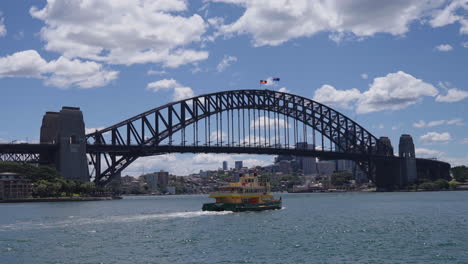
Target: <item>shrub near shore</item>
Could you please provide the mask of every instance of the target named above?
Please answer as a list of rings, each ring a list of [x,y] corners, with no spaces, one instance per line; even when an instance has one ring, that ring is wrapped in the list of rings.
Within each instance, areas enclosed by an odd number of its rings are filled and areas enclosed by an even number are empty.
[[[64,179],[56,169],[46,166],[36,166],[29,164],[24,164],[12,162],[0,162],[0,172],[14,172],[24,176],[32,182],[32,193],[33,197],[41,197],[39,198],[52,197],[103,196],[111,194],[108,189],[96,187],[93,182],[85,182],[74,180],[70,180]]]

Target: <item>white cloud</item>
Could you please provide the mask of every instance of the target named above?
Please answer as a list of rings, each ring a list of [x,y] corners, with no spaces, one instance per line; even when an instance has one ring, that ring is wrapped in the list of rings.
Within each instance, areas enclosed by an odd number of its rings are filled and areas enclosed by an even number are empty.
[[[40,32],[41,38],[46,42],[45,50],[58,52],[69,58],[77,57],[101,61],[113,64],[122,64],[127,65],[143,63],[159,63],[168,67],[174,67],[206,59],[208,55],[207,51],[189,49],[190,45],[201,41],[207,27],[202,17],[197,14],[188,17],[182,15],[188,10],[187,1],[181,0],[159,0],[155,1],[139,0],[128,0],[112,1],[90,0],[63,1],[47,0],[47,4],[42,9],[35,7],[30,8],[30,14],[34,17],[43,21],[45,25]]]
[[[468,144],[468,138],[464,138],[463,140],[462,138],[461,144]]]
[[[359,99],[356,109],[357,113],[367,113],[385,110],[399,110],[421,101],[423,96],[436,96],[438,93],[437,89],[432,85],[414,77],[413,76],[402,71],[399,71],[395,73],[390,73],[383,77],[379,77],[374,79],[373,83],[370,84],[369,90],[365,91]]]
[[[368,79],[368,74],[364,73],[360,75],[362,79]]]
[[[4,24],[4,19],[2,15],[2,12],[0,12],[0,37],[1,37],[5,36],[7,32],[6,28]]]
[[[468,48],[468,42],[465,42],[461,43],[461,46],[465,48]]]
[[[445,143],[451,140],[452,140],[451,135],[447,132],[440,133],[436,132],[428,132],[427,134],[420,136],[420,140],[427,144],[440,143]]]
[[[411,23],[431,19],[431,26],[443,26],[457,21],[461,23],[466,20],[459,16],[454,20],[444,20],[444,15],[440,12],[434,14],[434,10],[446,9],[444,0],[425,1],[415,0],[380,1],[377,5],[375,1],[354,1],[326,0],[320,1],[298,0],[293,1],[285,0],[210,0],[214,2],[223,2],[237,5],[246,9],[240,18],[231,23],[220,27],[221,32],[228,36],[234,34],[252,34],[254,46],[278,45],[295,38],[312,36],[321,32],[329,32],[332,40],[338,41],[348,38],[362,38],[372,36],[378,33],[386,33],[401,36],[408,32]],[[467,0],[457,0],[459,4],[447,9],[446,13],[453,14],[465,5],[461,5]],[[468,25],[462,24],[461,33]]]
[[[289,124],[283,119],[279,119],[271,118],[264,116],[259,116],[261,117],[255,119],[255,123],[254,120],[251,120],[250,125],[251,128],[254,128],[254,124],[255,124],[255,128],[261,127],[259,128],[264,128],[266,123],[266,125],[267,129],[269,125],[267,124],[270,124],[270,127],[274,127],[285,128],[283,127],[289,128]]]
[[[237,62],[237,58],[233,56],[224,55],[224,57],[221,61],[217,66],[217,70],[218,72],[222,72],[233,63],[236,62]]]
[[[361,95],[360,91],[356,89],[344,90],[338,90],[330,85],[326,84],[321,87],[314,92],[313,100],[318,102],[329,105],[335,105],[344,108],[349,109],[351,108],[351,104],[355,102],[360,99]]]
[[[164,90],[173,90],[173,100],[177,101],[189,98],[194,97],[194,92],[192,88],[183,86],[175,80],[173,79],[163,79],[158,81],[149,83],[147,85],[147,89],[152,91],[154,92],[158,92]]]
[[[427,122],[423,120],[421,120],[415,123],[413,123],[413,127],[417,128],[430,127],[438,126],[446,124],[447,125],[449,125],[464,126],[463,119],[459,118],[453,118],[455,119],[445,120],[438,120]]]
[[[110,81],[115,80],[118,76],[118,72],[105,70],[102,65],[95,62],[87,61],[82,61],[78,59],[71,60],[62,56],[55,60],[47,62],[34,50],[26,50],[4,57],[0,57],[0,77],[26,77],[43,79],[45,84],[61,88],[76,87],[85,89],[107,85]]]
[[[435,49],[439,51],[446,52],[453,50],[453,47],[451,45],[447,44],[441,44],[435,47]]]
[[[170,154],[148,157],[139,158],[128,167],[124,172],[125,173],[134,176],[140,175],[144,172],[146,173],[154,171],[164,170],[177,175],[188,175],[193,173],[197,173],[201,170],[215,170],[222,167],[222,161],[228,161],[229,166],[233,168],[234,161],[239,160],[243,161],[244,166],[251,167],[258,166],[256,165],[264,166],[272,163],[272,160],[259,159],[258,156],[253,155],[235,154],[224,154],[203,153],[195,155],[189,154],[180,155],[176,154]],[[184,164],[184,166],[180,166],[180,164]]]
[[[436,96],[438,93],[437,89],[432,85],[414,77],[411,75],[401,71],[394,73],[390,73],[383,77],[375,78],[370,85],[368,90],[362,93],[355,88],[347,90],[338,90],[330,85],[324,85],[315,91],[313,99],[319,102],[326,104],[335,105],[344,108],[350,108],[355,104],[357,113],[367,113],[385,110],[399,110],[421,101],[423,96]]]
[[[421,120],[416,123],[413,123],[413,126],[416,128],[421,128],[426,126],[427,125],[425,121]]]
[[[468,91],[460,90],[456,88],[452,88],[448,90],[446,95],[438,95],[435,100],[438,102],[456,102],[466,99],[464,98],[468,98]]]
[[[147,75],[164,75],[168,73],[164,70],[153,70],[151,69],[147,71]]]
[[[429,159],[433,158],[440,159],[446,153],[439,151],[430,149],[422,148],[416,148],[415,151],[416,157],[419,158],[429,158]]]
[[[292,92],[285,87],[283,87],[281,88],[277,91],[285,93],[289,93]]]
[[[442,9],[437,10],[433,13],[432,18],[429,22],[432,27],[440,27],[459,22],[461,26],[460,29],[460,34],[468,34],[468,20],[465,16],[459,15],[458,11],[462,11],[459,13],[463,14],[463,10],[468,10],[468,0],[453,0],[447,5]]]
[[[85,128],[85,134],[88,134],[93,133],[100,130],[104,129],[106,127],[97,127],[93,128]]]
[[[455,118],[455,119],[448,120],[445,122],[449,125],[464,126],[464,124],[463,119],[459,118]]]

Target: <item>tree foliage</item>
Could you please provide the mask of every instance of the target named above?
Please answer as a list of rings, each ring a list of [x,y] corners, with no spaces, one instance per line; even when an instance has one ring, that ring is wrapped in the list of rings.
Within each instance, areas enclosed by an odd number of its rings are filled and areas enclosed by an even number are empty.
[[[335,186],[340,187],[350,183],[349,182],[351,179],[352,181],[352,173],[348,171],[342,171],[340,172],[334,172],[331,177],[331,183]]]
[[[455,180],[459,182],[463,182],[467,180],[468,180],[468,167],[464,166],[459,166],[451,168],[451,170],[452,174]]]
[[[68,180],[61,177],[58,171],[54,168],[46,166],[36,166],[29,164],[24,164],[12,162],[0,162],[0,172],[14,172],[23,175],[32,182],[32,192],[34,197],[51,197],[72,196],[76,195],[85,196],[96,196],[110,191],[106,189],[96,187],[93,182],[83,182],[75,180]]]

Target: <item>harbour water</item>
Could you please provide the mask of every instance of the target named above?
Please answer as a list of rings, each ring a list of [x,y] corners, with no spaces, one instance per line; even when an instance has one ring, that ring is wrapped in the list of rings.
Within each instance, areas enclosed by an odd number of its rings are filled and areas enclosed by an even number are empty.
[[[211,201],[205,196],[166,196],[126,197],[122,200],[87,202],[0,204],[0,264],[28,263],[75,264],[94,263],[309,263],[468,263],[468,192],[421,192],[417,193],[339,193],[283,194],[283,209],[275,211],[236,213],[200,211],[202,204]]]

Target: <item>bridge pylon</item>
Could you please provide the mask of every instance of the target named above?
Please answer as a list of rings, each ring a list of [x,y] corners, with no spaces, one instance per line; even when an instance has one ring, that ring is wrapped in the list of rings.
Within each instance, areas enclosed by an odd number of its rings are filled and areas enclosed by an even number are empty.
[[[58,148],[54,153],[41,153],[41,159],[53,166],[60,172],[61,176],[67,179],[86,181],[90,180],[87,162],[86,151],[86,145],[85,128],[82,111],[77,107],[62,107],[61,112],[46,112],[43,118],[42,123],[40,137],[40,143],[56,144]]]

